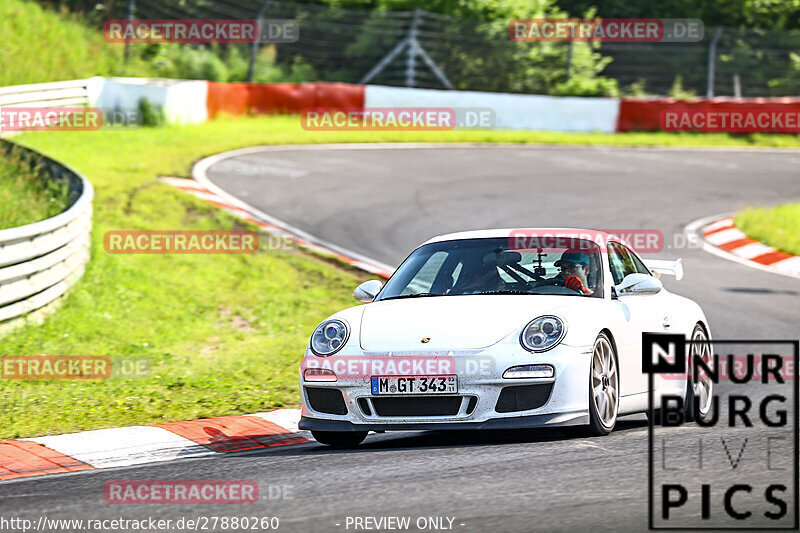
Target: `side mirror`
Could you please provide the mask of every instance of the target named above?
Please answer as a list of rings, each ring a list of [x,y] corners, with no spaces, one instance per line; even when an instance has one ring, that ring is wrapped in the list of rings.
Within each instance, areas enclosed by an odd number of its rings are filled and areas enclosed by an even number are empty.
[[[654,277],[643,273],[634,273],[626,276],[619,285],[615,286],[618,296],[635,295],[649,295],[656,294],[662,290],[662,283]]]
[[[354,291],[353,296],[355,300],[364,303],[372,302],[382,288],[383,284],[378,280],[369,280],[359,285]]]

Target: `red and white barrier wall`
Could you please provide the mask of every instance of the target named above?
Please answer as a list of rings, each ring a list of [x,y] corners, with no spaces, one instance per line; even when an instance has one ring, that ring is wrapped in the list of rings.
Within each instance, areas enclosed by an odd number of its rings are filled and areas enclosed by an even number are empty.
[[[669,98],[636,99],[631,98],[563,97],[466,91],[451,91],[326,82],[261,84],[257,83],[223,83],[202,81],[96,77],[88,80],[88,104],[106,110],[135,109],[142,97],[163,108],[168,121],[175,123],[198,123],[221,114],[239,115],[249,113],[298,113],[309,108],[446,107],[455,108],[488,108],[494,111],[496,129],[576,132],[600,132],[655,131],[661,129],[660,116],[664,110],[723,112],[750,110],[763,106],[772,111],[800,112],[800,98],[748,99],[735,99],[722,98],[681,101]]]
[[[680,113],[729,114],[739,112],[751,112],[761,110],[777,113],[800,113],[800,98],[783,97],[779,98],[757,98],[737,99],[720,97],[718,98],[691,100],[678,100],[671,98],[655,98],[643,99],[625,98],[620,101],[619,119],[615,130],[619,132],[634,131],[657,131],[663,128],[660,122],[661,114],[667,110]],[[796,131],[791,131],[787,129],[788,134]]]
[[[254,112],[259,113],[288,113],[299,114],[303,109],[316,108],[341,108],[362,109],[365,105],[365,86],[344,83],[316,82],[299,84],[283,83],[268,84],[250,83],[228,83],[208,82],[206,107],[210,119],[221,113],[236,115]]]

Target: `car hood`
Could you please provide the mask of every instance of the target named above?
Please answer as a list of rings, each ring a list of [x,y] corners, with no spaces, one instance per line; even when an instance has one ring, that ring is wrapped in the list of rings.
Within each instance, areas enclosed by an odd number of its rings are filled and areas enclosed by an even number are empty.
[[[405,351],[464,350],[484,348],[496,343],[534,318],[586,300],[578,296],[526,295],[463,295],[454,296],[426,297],[375,302],[364,306],[360,329],[360,345],[364,351]],[[424,344],[422,338],[431,338]]]

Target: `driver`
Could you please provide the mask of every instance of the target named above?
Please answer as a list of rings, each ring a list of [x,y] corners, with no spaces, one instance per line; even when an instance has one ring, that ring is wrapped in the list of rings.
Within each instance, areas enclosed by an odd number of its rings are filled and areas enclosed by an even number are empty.
[[[590,266],[589,254],[585,252],[575,249],[567,249],[562,255],[560,259],[555,262],[554,266],[559,267],[560,271],[558,275],[550,280],[555,285],[561,285],[586,295],[591,295],[595,293],[589,286],[587,277]]]

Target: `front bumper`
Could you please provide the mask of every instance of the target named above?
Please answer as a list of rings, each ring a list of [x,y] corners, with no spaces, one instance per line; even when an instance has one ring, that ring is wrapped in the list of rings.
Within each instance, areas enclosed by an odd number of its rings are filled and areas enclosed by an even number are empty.
[[[376,431],[429,430],[494,430],[531,428],[553,426],[588,425],[589,421],[588,413],[584,411],[522,416],[514,416],[490,419],[480,422],[420,422],[386,423],[371,423],[367,424],[355,423],[345,420],[329,420],[313,418],[302,416],[299,425],[299,429],[315,431]]]
[[[524,351],[517,345],[496,345],[485,350],[444,356],[451,358],[458,380],[458,393],[450,396],[452,408],[448,413],[402,413],[403,402],[413,396],[372,395],[369,372],[360,376],[338,374],[335,382],[305,381],[301,370],[302,417],[299,427],[304,430],[341,431],[508,429],[553,426],[583,425],[589,423],[588,411],[591,347],[576,347],[561,345],[547,352],[535,354]],[[500,399],[505,388],[526,387],[546,387],[546,394],[531,408],[522,401],[514,402],[511,409]],[[527,364],[547,364],[554,368],[554,378],[509,379],[501,377],[508,368]],[[314,401],[309,401],[309,388],[317,396],[323,388],[326,396],[336,395],[337,409],[320,410],[314,408]],[[335,368],[336,357],[372,357],[387,360],[394,356],[386,354],[361,354],[341,355],[337,354],[324,360]],[[392,399],[392,414],[381,413],[377,401]],[[307,354],[303,367],[309,362],[319,364],[319,357]],[[425,397],[433,404],[442,400],[443,395]]]

